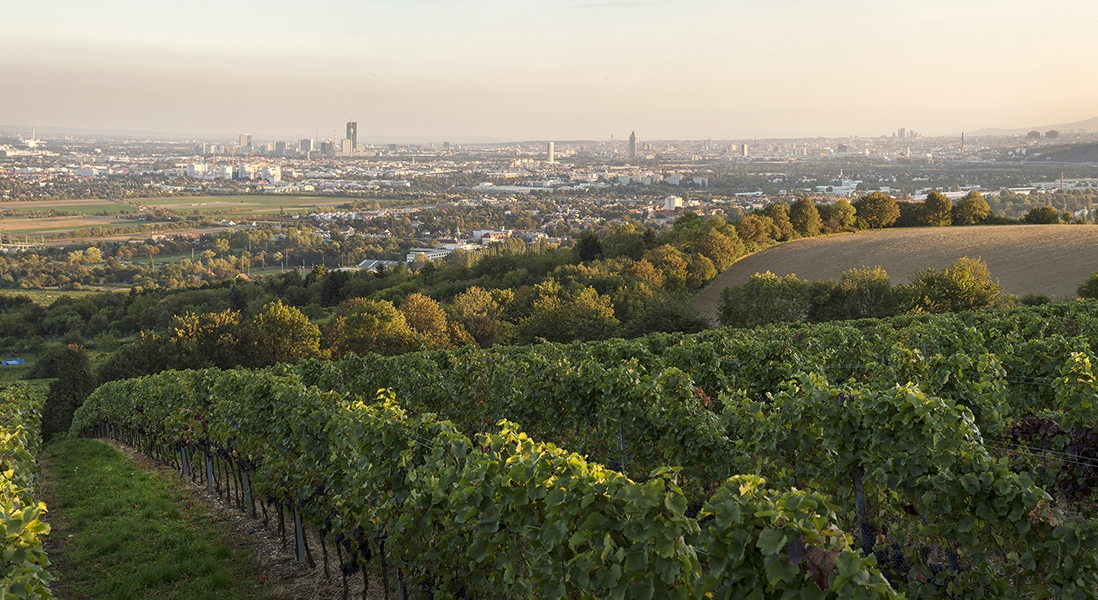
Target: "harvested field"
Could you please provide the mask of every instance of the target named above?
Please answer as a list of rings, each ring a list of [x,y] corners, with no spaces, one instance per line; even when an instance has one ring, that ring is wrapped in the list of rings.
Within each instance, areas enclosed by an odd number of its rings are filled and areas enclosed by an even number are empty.
[[[11,218],[3,220],[0,229],[3,233],[34,234],[47,234],[72,231],[90,227],[122,227],[132,225],[139,222],[135,219],[123,219],[110,216],[86,216],[84,217],[56,217],[34,218]]]
[[[91,215],[101,213],[135,212],[135,209],[123,203],[100,199],[70,199],[66,200],[18,201],[0,201],[0,212],[30,210],[58,210]]]
[[[1021,295],[1031,292],[1057,297],[1075,297],[1076,287],[1098,268],[1098,227],[1083,225],[1018,225],[903,229],[892,229],[806,239],[775,246],[741,259],[720,275],[696,297],[692,304],[701,314],[715,321],[719,309],[721,289],[746,282],[752,274],[769,271],[780,276],[791,274],[810,281],[837,279],[843,271],[865,266],[880,266],[886,270],[894,284],[908,283],[908,275],[927,268],[940,269],[961,257],[980,258],[986,262],[993,277],[998,278],[1006,293]]]

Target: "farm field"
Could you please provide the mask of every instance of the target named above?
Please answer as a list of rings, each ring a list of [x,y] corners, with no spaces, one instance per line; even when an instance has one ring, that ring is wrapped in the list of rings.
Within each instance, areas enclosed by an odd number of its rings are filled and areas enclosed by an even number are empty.
[[[176,212],[185,213],[197,212],[206,215],[265,215],[278,214],[284,210],[288,213],[300,213],[315,209],[321,206],[338,206],[347,202],[347,198],[307,196],[258,195],[244,195],[197,197],[175,197],[136,199],[131,202],[152,208],[171,210]]]
[[[754,274],[769,271],[780,276],[792,274],[808,281],[838,279],[842,272],[864,266],[880,266],[886,270],[894,284],[908,283],[908,275],[927,268],[940,269],[961,257],[980,258],[986,262],[993,277],[998,278],[1006,293],[1021,295],[1031,292],[1062,298],[1074,297],[1077,286],[1098,268],[1098,227],[1082,225],[1009,225],[995,226],[892,229],[804,239],[772,247],[741,259],[714,280],[693,301],[692,306],[706,317],[715,320],[719,310],[721,291],[726,287],[746,282]]]
[[[37,235],[74,231],[84,228],[95,227],[125,227],[141,221],[134,219],[121,219],[110,216],[86,216],[84,217],[55,217],[33,218],[15,218],[5,219],[0,227],[0,229],[4,234]]]
[[[73,199],[71,200],[30,201],[10,201],[0,202],[0,213],[9,211],[38,210],[46,211],[53,210],[72,212],[88,215],[93,215],[101,213],[109,213],[113,214],[137,212],[134,208],[122,203],[99,199]]]

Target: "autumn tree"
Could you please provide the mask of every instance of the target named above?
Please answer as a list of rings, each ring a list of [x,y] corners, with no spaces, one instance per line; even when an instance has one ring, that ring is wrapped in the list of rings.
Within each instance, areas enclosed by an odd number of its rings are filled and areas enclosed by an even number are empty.
[[[434,348],[444,348],[450,346],[450,333],[445,313],[437,301],[421,293],[413,293],[404,299],[399,306],[399,310],[404,316],[407,323],[413,330],[426,337]]]

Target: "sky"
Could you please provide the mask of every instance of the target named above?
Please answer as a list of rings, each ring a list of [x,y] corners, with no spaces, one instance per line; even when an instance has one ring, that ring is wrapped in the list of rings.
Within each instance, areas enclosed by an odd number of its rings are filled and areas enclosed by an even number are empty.
[[[1098,3],[1088,0],[319,0],[283,0],[0,0],[0,125],[172,133],[205,137],[251,133],[258,139],[341,138],[345,121],[357,120],[360,140],[563,140],[625,138],[634,130],[641,139],[739,139],[784,137],[880,136],[902,127],[932,136],[991,127],[1016,128],[1081,121],[1098,115]]]

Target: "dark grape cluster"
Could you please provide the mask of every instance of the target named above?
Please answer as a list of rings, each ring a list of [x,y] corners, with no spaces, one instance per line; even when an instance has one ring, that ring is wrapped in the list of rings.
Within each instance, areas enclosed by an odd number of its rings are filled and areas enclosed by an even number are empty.
[[[907,574],[911,567],[899,543],[893,541],[887,549],[881,549],[874,552],[879,566],[882,572],[892,585],[907,582]]]
[[[1098,485],[1098,433],[1089,428],[1076,428],[1072,433],[1071,441],[1065,449],[1066,460],[1060,471],[1058,479],[1058,486],[1067,494],[1075,497],[1090,495]]]

